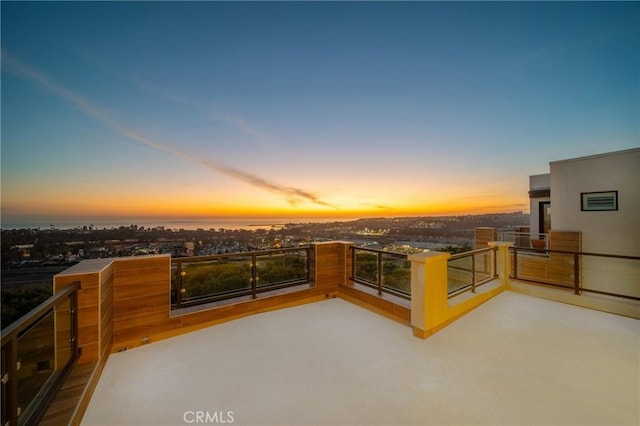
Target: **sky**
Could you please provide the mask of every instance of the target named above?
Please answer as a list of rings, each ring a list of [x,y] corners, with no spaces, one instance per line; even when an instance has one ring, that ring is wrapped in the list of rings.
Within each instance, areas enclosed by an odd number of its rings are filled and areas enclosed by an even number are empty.
[[[640,146],[640,2],[543,2],[61,2],[1,2],[1,197],[2,223],[23,218],[172,217],[357,218],[528,211],[528,176],[548,172],[548,162]]]

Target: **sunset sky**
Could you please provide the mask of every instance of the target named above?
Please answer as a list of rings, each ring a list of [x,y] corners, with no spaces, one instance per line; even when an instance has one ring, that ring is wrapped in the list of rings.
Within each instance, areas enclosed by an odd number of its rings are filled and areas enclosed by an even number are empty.
[[[108,216],[329,218],[432,215],[528,210],[528,175],[548,172],[548,162],[640,146],[640,3],[563,2],[559,3],[387,3],[310,3],[2,2],[1,162],[2,222],[28,217],[52,218],[70,216],[85,219]]]

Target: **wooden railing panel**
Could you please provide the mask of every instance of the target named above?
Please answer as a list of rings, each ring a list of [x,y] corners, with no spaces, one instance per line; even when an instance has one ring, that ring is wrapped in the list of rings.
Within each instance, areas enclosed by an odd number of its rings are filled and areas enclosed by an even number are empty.
[[[488,247],[488,243],[493,241],[497,241],[498,237],[496,228],[488,227],[476,227],[474,233],[475,249],[479,249]]]
[[[314,260],[315,276],[315,287],[320,288],[333,289],[337,289],[340,269],[338,264],[339,258],[339,251],[340,243],[332,242],[330,243],[317,243],[313,245],[315,252]]]

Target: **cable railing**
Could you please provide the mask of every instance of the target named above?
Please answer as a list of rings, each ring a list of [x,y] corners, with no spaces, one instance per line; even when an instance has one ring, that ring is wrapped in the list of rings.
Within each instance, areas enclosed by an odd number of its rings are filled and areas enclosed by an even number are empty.
[[[512,259],[512,274],[510,278],[535,284],[556,287],[571,290],[578,296],[584,292],[640,301],[640,256],[631,256],[557,250],[511,247]],[[529,254],[542,252],[547,254],[549,258],[537,258]],[[607,289],[602,286],[603,282],[607,282]]]
[[[293,286],[310,283],[310,247],[302,247],[240,253],[172,259],[172,307],[176,309],[244,296],[250,296],[255,299],[260,293]]]
[[[491,281],[497,277],[496,272],[496,262],[495,249],[490,247],[470,251],[452,255],[448,260],[447,276],[448,280],[448,297],[451,298],[470,291],[475,294],[477,287]]]
[[[2,425],[28,425],[37,424],[55,395],[66,375],[74,365],[77,358],[77,293],[81,283],[76,282],[60,291],[3,330],[1,335],[2,357],[1,384],[2,390]]]
[[[411,264],[406,254],[397,253],[358,247],[351,247],[352,263],[351,280],[355,282],[377,290],[379,296],[385,293],[391,294],[406,299],[411,299]]]

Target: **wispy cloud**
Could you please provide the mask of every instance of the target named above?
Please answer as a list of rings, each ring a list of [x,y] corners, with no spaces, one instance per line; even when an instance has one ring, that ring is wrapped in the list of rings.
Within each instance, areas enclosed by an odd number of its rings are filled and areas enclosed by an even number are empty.
[[[189,99],[180,94],[166,88],[162,88],[154,87],[147,82],[140,78],[134,76],[133,81],[138,87],[153,96],[172,102],[176,104],[194,109],[205,118],[210,121],[221,123],[248,137],[255,143],[263,148],[270,150],[274,149],[276,145],[271,137],[263,132],[258,130],[246,118],[226,112],[219,112],[204,103]]]
[[[213,113],[209,116],[211,120],[224,122],[232,126],[243,133],[247,135],[255,138],[260,141],[264,141],[267,137],[265,134],[255,129],[243,118],[226,113]]]
[[[38,84],[50,92],[66,100],[87,114],[100,120],[115,130],[123,136],[157,150],[165,152],[195,163],[212,171],[220,173],[258,188],[283,195],[287,198],[288,203],[296,204],[303,200],[322,206],[338,208],[324,201],[317,195],[307,190],[274,182],[223,163],[210,161],[170,145],[152,139],[127,126],[115,119],[104,109],[97,106],[70,90],[55,82],[45,75],[34,70],[3,50],[1,54],[2,68],[11,73],[22,78],[28,79]]]
[[[371,208],[378,210],[382,210],[387,211],[392,209],[391,207],[386,205],[373,203],[360,203],[360,206]]]
[[[138,88],[150,95],[193,110],[209,121],[221,122],[248,137],[255,143],[263,148],[270,150],[276,149],[277,145],[272,137],[259,130],[246,119],[240,116],[226,112],[217,111],[209,105],[205,103],[191,99],[177,92],[166,87],[160,87],[149,82],[148,79],[134,74],[128,74],[111,66],[108,62],[103,60],[90,51],[83,49],[79,49],[78,51],[83,60],[105,72],[130,82]]]

